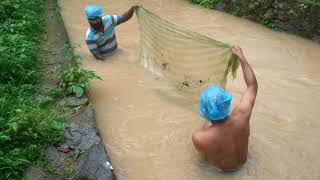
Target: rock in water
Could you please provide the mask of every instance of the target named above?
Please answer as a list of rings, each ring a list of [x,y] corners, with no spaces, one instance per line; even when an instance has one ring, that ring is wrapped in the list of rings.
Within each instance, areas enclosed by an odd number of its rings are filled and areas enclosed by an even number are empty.
[[[226,3],[222,2],[219,2],[216,6],[215,8],[220,11],[224,11],[226,7]]]
[[[82,107],[79,111],[71,115],[66,126],[65,135],[66,143],[69,147],[73,149],[86,150],[90,148],[93,145],[101,141],[100,140],[99,136],[95,126],[95,121],[93,111],[91,107],[87,106],[86,107]]]
[[[79,162],[76,167],[74,180],[75,179],[98,180],[116,180],[116,178],[111,167],[103,146],[101,143],[93,145],[90,149],[89,147],[88,151],[80,158]]]

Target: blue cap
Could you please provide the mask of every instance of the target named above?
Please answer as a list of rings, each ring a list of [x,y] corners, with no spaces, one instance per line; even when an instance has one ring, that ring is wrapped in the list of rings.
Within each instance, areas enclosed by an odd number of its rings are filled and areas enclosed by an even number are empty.
[[[231,102],[232,100],[232,95],[224,90],[224,89],[218,86],[210,86],[202,92],[200,99],[200,115],[206,119],[212,121],[224,120],[225,118],[229,116]]]
[[[86,18],[89,19],[87,20],[92,19],[96,17],[102,17],[102,8],[98,6],[97,6],[89,5],[91,6],[86,6],[85,10]]]

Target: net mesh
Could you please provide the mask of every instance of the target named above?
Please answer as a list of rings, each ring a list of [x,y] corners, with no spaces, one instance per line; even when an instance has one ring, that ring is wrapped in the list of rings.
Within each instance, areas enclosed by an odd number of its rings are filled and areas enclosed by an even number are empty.
[[[236,56],[233,55],[230,45],[209,38],[183,28],[165,20],[153,13],[142,7],[138,7],[137,14],[140,31],[140,54],[139,63],[154,73],[165,77],[179,89],[186,92],[198,92],[209,85],[218,85],[222,87],[226,87],[227,76],[230,72],[235,78],[239,62]]]

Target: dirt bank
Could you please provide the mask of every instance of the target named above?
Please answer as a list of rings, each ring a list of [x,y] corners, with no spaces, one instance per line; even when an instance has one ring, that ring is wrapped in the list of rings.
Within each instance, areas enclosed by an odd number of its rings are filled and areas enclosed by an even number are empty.
[[[56,103],[56,112],[61,114],[68,113],[65,125],[64,140],[59,146],[49,146],[44,150],[49,159],[48,163],[45,167],[33,166],[28,169],[25,174],[25,179],[30,180],[57,179],[95,179],[112,180],[116,179],[109,161],[104,147],[101,143],[100,137],[96,127],[96,123],[92,106],[89,104],[88,97],[85,95],[79,98],[72,96],[66,96],[59,99]],[[47,0],[45,4],[46,17],[45,21],[46,37],[46,42],[42,47],[50,52],[42,54],[40,58],[42,76],[41,81],[42,91],[48,92],[59,88],[59,76],[67,67],[66,57],[72,53],[66,47],[69,43],[69,39],[64,27],[64,23],[60,15],[58,6],[56,0]]]
[[[241,17],[260,23],[270,28],[275,30],[279,30],[287,32],[301,36],[312,40],[316,42],[320,43],[320,2],[316,0],[304,1],[297,0],[271,1],[254,1],[232,0],[218,0],[214,1],[198,0],[188,0],[195,3],[199,3],[203,6],[212,9],[216,9],[222,11]]]

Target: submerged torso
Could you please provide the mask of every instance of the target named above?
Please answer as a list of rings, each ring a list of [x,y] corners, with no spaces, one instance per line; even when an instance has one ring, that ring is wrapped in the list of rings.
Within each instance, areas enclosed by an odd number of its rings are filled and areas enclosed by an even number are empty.
[[[225,120],[221,122],[214,123],[209,127],[203,130],[207,137],[204,143],[205,149],[203,149],[206,155],[208,160],[211,164],[219,169],[223,170],[239,168],[245,163],[247,159],[248,145],[250,130],[248,121],[239,123],[239,120],[231,116]]]
[[[116,50],[118,46],[115,31],[116,22],[115,21],[117,17],[118,16],[105,15],[107,16],[102,17],[102,24],[103,26],[99,32],[91,27],[90,26],[87,30],[86,37],[86,42],[89,49],[92,53],[97,53],[102,55],[106,55],[111,53],[115,51]]]

